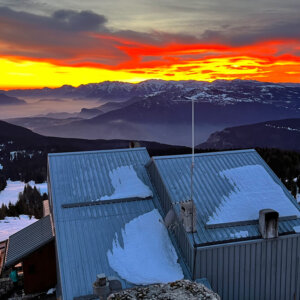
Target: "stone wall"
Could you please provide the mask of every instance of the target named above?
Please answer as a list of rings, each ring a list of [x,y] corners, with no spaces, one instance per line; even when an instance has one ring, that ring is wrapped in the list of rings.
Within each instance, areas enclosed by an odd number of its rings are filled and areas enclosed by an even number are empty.
[[[188,280],[182,280],[166,284],[158,284],[150,285],[143,287],[137,287],[130,289],[111,294],[108,298],[108,300],[112,300],[141,299],[145,300],[156,299],[180,300],[184,300],[188,299],[195,300],[219,300],[221,299],[218,294],[215,293],[200,283],[192,282]]]

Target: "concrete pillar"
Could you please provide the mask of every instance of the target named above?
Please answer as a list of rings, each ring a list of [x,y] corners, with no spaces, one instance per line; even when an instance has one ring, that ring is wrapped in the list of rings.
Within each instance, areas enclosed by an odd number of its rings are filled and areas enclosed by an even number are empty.
[[[180,203],[180,214],[183,225],[186,231],[186,232],[190,233],[192,232],[196,232],[196,208],[194,202],[191,200],[188,201]]]

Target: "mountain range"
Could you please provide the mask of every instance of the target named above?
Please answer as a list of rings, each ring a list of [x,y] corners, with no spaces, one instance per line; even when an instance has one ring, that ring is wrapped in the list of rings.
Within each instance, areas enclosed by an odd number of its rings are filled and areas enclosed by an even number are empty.
[[[11,119],[7,121],[33,130],[38,133],[50,136],[95,139],[127,139],[155,141],[162,143],[187,146],[191,144],[191,102],[195,101],[195,115],[196,143],[202,143],[213,133],[227,128],[282,119],[300,118],[300,85],[294,84],[278,84],[253,81],[235,80],[230,81],[222,80],[217,80],[211,83],[198,81],[175,81],[149,80],[136,84],[117,82],[105,82],[97,84],[82,85],[78,87],[65,86],[55,89],[18,90],[8,91],[7,95],[17,97],[43,97],[56,98],[63,97],[75,99],[97,99],[107,102],[94,108],[101,111],[101,113],[88,119],[81,119],[78,115],[65,118],[42,116],[30,118]]]

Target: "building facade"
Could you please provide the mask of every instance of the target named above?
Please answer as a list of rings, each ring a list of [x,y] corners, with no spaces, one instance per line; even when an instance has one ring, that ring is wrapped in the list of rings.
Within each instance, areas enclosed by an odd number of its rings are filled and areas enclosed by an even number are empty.
[[[300,243],[300,235],[298,229],[300,225],[300,215],[299,206],[284,186],[255,150],[231,151],[196,155],[195,160],[194,176],[191,178],[191,155],[155,157],[150,158],[145,148],[55,154],[48,155],[48,184],[50,208],[55,232],[58,279],[58,294],[60,298],[66,299],[93,294],[92,283],[100,273],[116,278],[121,282],[124,289],[133,285],[112,269],[107,259],[107,252],[111,251],[114,239],[117,236],[122,246],[122,232],[127,223],[136,218],[155,209],[159,211],[166,226],[177,253],[185,278],[196,280],[206,277],[212,287],[224,300],[257,299],[300,299],[300,267],[299,263]],[[134,169],[138,177],[152,192],[152,196],[142,199],[138,197],[134,198],[113,199],[108,196],[114,194],[111,175],[118,168],[130,166]],[[259,213],[266,209],[273,209],[279,213],[279,218],[268,223],[274,227],[278,237],[263,239],[260,229]],[[193,221],[186,220],[191,215]]]
[[[201,154],[197,154],[195,158],[194,179],[194,200],[196,207],[196,233],[187,233],[180,218],[180,202],[190,199],[191,175],[191,155],[157,157],[153,157],[147,165],[148,172],[159,197],[162,208],[166,215],[171,208],[176,211],[177,220],[175,228],[172,232],[193,278],[207,278],[213,288],[224,300],[241,299],[300,299],[300,234],[294,231],[300,225],[299,214],[299,206],[289,192],[255,150],[243,150]],[[267,196],[280,191],[287,206],[290,206],[292,215],[279,218],[279,238],[263,239],[259,229],[259,210],[254,219],[215,224],[207,224],[210,219],[218,210],[222,210],[222,201],[233,196],[237,197],[229,217],[239,211],[238,205],[243,206],[243,197],[261,197],[255,193],[260,192]],[[220,175],[226,170],[239,170],[243,167],[247,173],[239,175],[242,181],[242,175],[247,178],[246,186],[240,188],[237,184]],[[262,208],[272,208],[272,203],[262,201]],[[262,187],[257,186],[256,180],[263,180]],[[279,207],[276,203],[280,200],[274,197],[274,206]],[[269,185],[274,185],[275,190],[269,191]],[[241,210],[241,215],[246,210],[251,208],[246,207]],[[254,171],[259,170],[259,174]]]

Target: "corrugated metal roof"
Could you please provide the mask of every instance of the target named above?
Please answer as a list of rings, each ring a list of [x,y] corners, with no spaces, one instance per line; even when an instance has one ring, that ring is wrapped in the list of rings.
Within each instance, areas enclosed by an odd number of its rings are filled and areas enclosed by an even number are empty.
[[[52,192],[53,212],[56,233],[57,249],[63,299],[72,299],[76,296],[92,294],[92,284],[95,280],[97,274],[104,273],[108,276],[118,277],[117,273],[110,267],[107,257],[107,252],[112,249],[113,240],[117,234],[119,239],[122,239],[122,231],[126,223],[137,217],[154,209],[158,201],[145,167],[150,158],[145,148],[84,152],[77,153],[55,154],[49,155],[50,191]],[[98,199],[103,196],[113,194],[113,189],[109,176],[109,172],[118,167],[132,165],[138,176],[153,191],[153,199],[132,201],[128,203],[126,200],[114,203],[76,207],[62,208],[63,204],[88,202]],[[120,280],[125,288],[132,286],[127,282]]]
[[[136,148],[132,149],[108,150],[97,151],[54,154],[49,154],[49,167],[51,184],[53,187],[53,198],[58,199],[60,205],[74,203],[91,202],[105,195],[111,195],[114,191],[109,175],[109,172],[117,167],[130,165],[133,166],[139,178],[148,185],[150,185],[150,181],[144,167],[150,158],[145,148]],[[55,213],[59,213],[60,210]]]
[[[238,240],[230,236],[240,231],[248,231],[248,238],[255,238],[260,237],[260,233],[257,224],[249,225],[231,226],[207,229],[206,225],[208,219],[220,204],[224,196],[228,195],[232,189],[232,185],[226,180],[219,176],[219,172],[229,169],[249,165],[262,165],[276,183],[280,185],[287,196],[299,210],[299,207],[295,200],[279,179],[255,150],[241,150],[239,151],[230,151],[199,154],[195,154],[194,183],[194,199],[197,210],[197,233],[194,234],[196,243],[200,245],[233,240]],[[174,203],[190,199],[191,165],[191,155],[179,155],[173,156],[153,157],[150,163],[155,165],[166,188],[171,201]],[[279,234],[293,232],[293,226],[300,224],[300,219],[280,221],[279,228]],[[177,211],[179,212],[179,206],[175,205]],[[190,233],[189,236],[192,242],[192,236]]]
[[[150,200],[120,203],[63,209],[63,220],[56,220],[57,247],[59,258],[59,264],[61,279],[62,292],[64,299],[72,299],[76,296],[92,294],[92,284],[96,279],[96,275],[100,273],[104,273],[108,276],[113,276],[119,278],[118,274],[110,267],[107,256],[107,252],[112,249],[113,241],[117,233],[122,246],[122,231],[127,223],[137,217],[154,209],[154,203]],[[131,287],[132,285],[121,279],[120,280],[125,288]]]
[[[22,259],[50,241],[54,238],[52,230],[50,215],[43,218],[26,227],[14,234],[9,237],[8,244],[5,266],[9,267],[17,263],[22,260]]]

